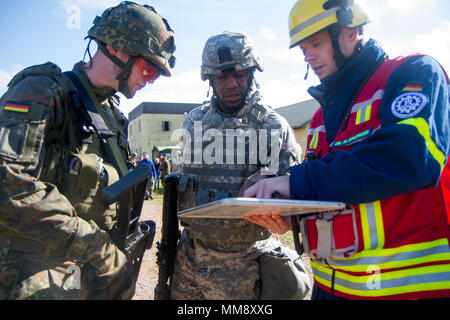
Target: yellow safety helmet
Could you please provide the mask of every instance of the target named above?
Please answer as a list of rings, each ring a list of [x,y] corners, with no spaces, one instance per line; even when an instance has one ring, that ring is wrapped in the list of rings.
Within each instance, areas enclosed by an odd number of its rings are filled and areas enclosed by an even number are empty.
[[[289,17],[290,49],[304,40],[319,32],[335,25],[348,28],[357,28],[369,22],[368,15],[352,0],[298,0],[291,10]]]

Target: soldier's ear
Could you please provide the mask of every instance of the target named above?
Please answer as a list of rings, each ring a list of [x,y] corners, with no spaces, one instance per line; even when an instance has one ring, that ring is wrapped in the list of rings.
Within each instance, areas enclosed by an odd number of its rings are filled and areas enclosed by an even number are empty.
[[[115,49],[115,48],[110,45],[106,45],[106,47],[109,53],[113,56],[118,56],[120,54],[120,50]]]

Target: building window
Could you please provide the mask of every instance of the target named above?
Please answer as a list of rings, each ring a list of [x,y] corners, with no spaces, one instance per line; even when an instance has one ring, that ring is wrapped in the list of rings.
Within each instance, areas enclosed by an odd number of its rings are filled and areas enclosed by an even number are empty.
[[[132,126],[133,125],[129,124],[128,129],[128,135],[131,136],[132,134]]]
[[[170,131],[170,121],[164,121],[163,119],[162,124],[162,131]]]
[[[139,118],[138,120],[138,130],[140,133],[141,129],[141,122]]]

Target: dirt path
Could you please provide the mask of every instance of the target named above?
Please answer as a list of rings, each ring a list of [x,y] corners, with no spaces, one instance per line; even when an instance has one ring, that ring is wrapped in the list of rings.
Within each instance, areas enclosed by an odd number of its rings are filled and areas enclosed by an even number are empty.
[[[157,283],[158,269],[156,262],[156,243],[160,241],[161,235],[160,231],[161,225],[162,206],[159,201],[146,200],[143,209],[141,216],[141,220],[153,220],[156,224],[156,233],[152,248],[146,251],[141,267],[137,284],[136,285],[136,292],[132,300],[154,300],[154,289]]]
[[[160,231],[161,225],[162,203],[161,199],[156,199],[153,201],[149,200],[145,201],[141,217],[141,220],[153,220],[156,224],[156,233],[152,248],[145,253],[136,287],[136,292],[132,300],[154,300],[154,289],[157,283],[158,269],[156,262],[156,243],[160,240],[161,236]],[[309,274],[311,282],[312,284],[312,273],[308,257],[303,254],[302,259]],[[286,244],[290,247],[292,245]]]

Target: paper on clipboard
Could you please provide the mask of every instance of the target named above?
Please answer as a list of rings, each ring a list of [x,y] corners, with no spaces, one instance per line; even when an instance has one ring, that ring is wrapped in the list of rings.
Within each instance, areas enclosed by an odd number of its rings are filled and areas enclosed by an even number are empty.
[[[241,219],[247,216],[256,215],[275,214],[283,216],[290,215],[298,215],[316,213],[328,211],[339,211],[345,209],[345,203],[340,202],[322,201],[297,200],[277,199],[240,198],[226,198],[224,199],[215,201],[182,211],[178,213],[178,219],[189,218],[212,218],[235,219]]]

